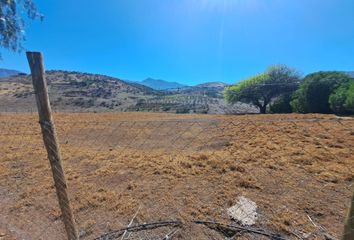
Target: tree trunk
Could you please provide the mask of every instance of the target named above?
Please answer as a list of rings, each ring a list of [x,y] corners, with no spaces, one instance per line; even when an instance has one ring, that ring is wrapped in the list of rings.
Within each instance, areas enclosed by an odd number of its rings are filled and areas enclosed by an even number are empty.
[[[260,112],[261,114],[265,114],[266,112],[266,105],[262,106],[260,106]]]

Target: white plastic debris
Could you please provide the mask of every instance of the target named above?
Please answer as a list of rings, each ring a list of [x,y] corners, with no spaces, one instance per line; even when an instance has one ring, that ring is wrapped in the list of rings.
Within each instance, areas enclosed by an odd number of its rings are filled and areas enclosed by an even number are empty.
[[[227,212],[230,217],[235,220],[246,226],[254,225],[256,223],[257,217],[257,207],[256,203],[242,196],[241,198],[240,196],[238,203],[235,205],[227,209]]]

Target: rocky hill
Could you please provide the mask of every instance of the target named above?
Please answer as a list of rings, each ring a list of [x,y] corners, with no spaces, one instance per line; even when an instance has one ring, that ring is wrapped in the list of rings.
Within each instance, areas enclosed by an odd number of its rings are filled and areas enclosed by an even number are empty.
[[[156,95],[155,90],[135,83],[128,83],[116,78],[95,74],[89,74],[77,72],[57,71],[47,71],[46,76],[51,102],[54,108],[64,109],[69,110],[81,108],[104,109],[113,109],[115,108],[124,109],[135,103],[137,98],[142,98],[149,95]],[[34,98],[32,84],[30,76],[20,76],[19,75],[0,79],[0,96],[2,108],[6,106],[10,109],[15,108],[18,110],[23,110],[30,106],[34,106]]]
[[[212,113],[251,112],[255,110],[247,105],[238,104],[235,106],[230,106],[226,104],[222,96],[222,86],[219,84],[213,84],[205,86],[192,87],[182,91],[159,91],[143,85],[136,83],[124,81],[117,78],[102,75],[77,72],[61,71],[46,71],[46,77],[48,84],[50,99],[53,109],[57,111],[143,111],[185,113]],[[0,111],[30,111],[35,109],[35,102],[31,79],[30,75],[18,75],[9,77],[0,78]]]
[[[205,83],[189,87],[187,87],[179,89],[174,89],[170,91],[177,92],[183,94],[194,95],[198,95],[205,96],[211,98],[223,98],[223,93],[224,89],[227,85],[227,84],[220,82],[207,82],[209,83]]]
[[[210,88],[223,90],[224,88],[228,86],[226,83],[220,82],[209,82],[201,84],[194,86],[197,88]]]

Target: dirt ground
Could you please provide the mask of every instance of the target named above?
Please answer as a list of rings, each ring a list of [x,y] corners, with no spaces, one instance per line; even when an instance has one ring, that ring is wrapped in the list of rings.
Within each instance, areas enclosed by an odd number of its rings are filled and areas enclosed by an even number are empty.
[[[288,239],[324,239],[329,236],[340,238],[346,213],[353,190],[354,172],[354,118],[339,118],[332,115],[250,115],[238,116],[204,115],[186,115],[143,113],[57,113],[54,117],[60,142],[63,163],[68,183],[70,196],[81,239],[93,239],[105,233],[126,227],[135,214],[134,224],[176,220],[184,222],[175,235],[175,239],[225,239],[226,234],[191,222],[196,221],[215,221],[226,224],[237,224],[227,214],[227,209],[237,203],[242,196],[256,202],[258,218],[253,228]],[[36,114],[8,114],[0,114],[0,239],[65,239],[65,233],[61,220],[50,170]],[[153,236],[164,235],[172,229],[162,229],[143,233],[137,239],[161,239]],[[238,232],[245,239],[263,239],[260,235],[243,232]]]

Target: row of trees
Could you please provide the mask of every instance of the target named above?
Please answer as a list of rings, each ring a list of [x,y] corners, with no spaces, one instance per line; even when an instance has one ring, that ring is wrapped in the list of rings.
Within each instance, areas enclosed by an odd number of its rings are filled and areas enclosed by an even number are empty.
[[[354,79],[345,73],[332,71],[330,72],[318,72],[310,74],[303,78],[297,70],[284,65],[276,65],[270,67],[264,72],[251,77],[225,89],[224,96],[229,103],[242,102],[251,104],[260,109],[260,113],[289,113],[293,112],[304,113],[332,113],[344,115],[349,115],[354,114]]]

